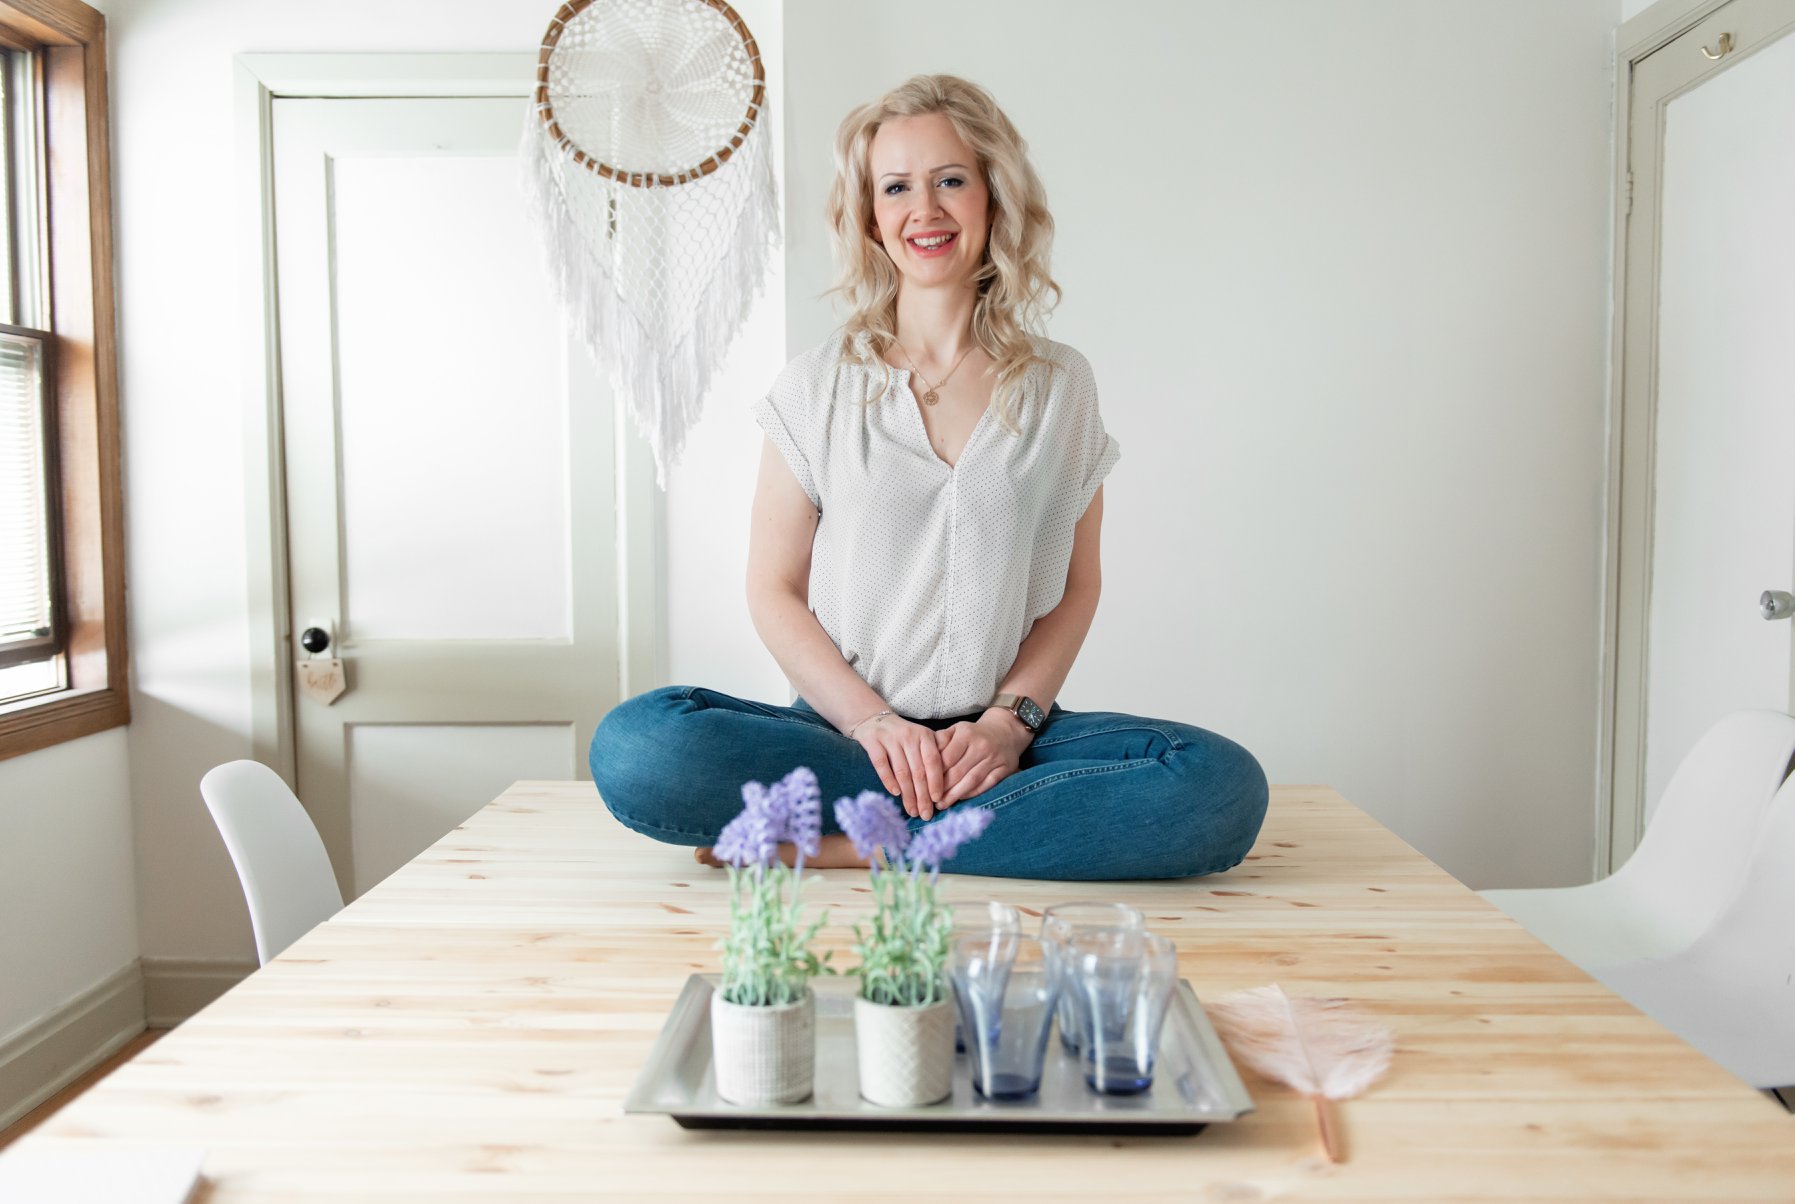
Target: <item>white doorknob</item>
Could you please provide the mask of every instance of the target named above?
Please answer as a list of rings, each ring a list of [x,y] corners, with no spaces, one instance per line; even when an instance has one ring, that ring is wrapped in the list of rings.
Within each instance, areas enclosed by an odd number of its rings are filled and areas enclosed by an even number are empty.
[[[1763,618],[1767,620],[1788,619],[1795,613],[1795,595],[1785,591],[1768,590],[1761,595],[1760,606]]]

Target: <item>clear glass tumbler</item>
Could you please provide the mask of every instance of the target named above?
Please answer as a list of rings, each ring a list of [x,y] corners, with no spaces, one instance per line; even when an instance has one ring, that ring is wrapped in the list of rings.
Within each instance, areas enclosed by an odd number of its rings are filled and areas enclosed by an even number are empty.
[[[1031,1096],[1039,1090],[1049,1032],[1060,989],[1058,960],[1047,956],[1039,939],[1009,933],[972,935],[956,940],[953,952],[953,981],[970,1063],[971,1080],[978,1093],[992,1100],[1016,1100]]]
[[[1178,976],[1176,949],[1171,940],[1139,930],[1107,929],[1077,935],[1070,941],[1064,961],[1067,972],[1066,993],[1079,996],[1080,1012],[1085,1021],[1083,1064],[1088,1085],[1097,1092],[1115,1095],[1135,1095],[1151,1087],[1157,1045]]]
[[[1019,935],[1021,931],[1020,913],[1014,906],[993,900],[976,903],[955,903],[951,942],[956,944],[961,937],[978,935],[993,940],[1004,934]],[[958,1013],[956,1008],[955,1045],[956,1053],[965,1052],[964,1030],[958,1019]]]
[[[962,934],[978,934],[993,930],[1002,932],[1021,933],[1021,914],[1015,906],[995,900],[975,902],[953,901],[953,931],[956,937]]]
[[[1077,934],[1110,928],[1145,930],[1144,915],[1135,907],[1123,903],[1077,902],[1053,905],[1044,911],[1041,927],[1041,941],[1059,955]],[[1075,1053],[1082,1053],[1081,1033],[1085,1025],[1082,1015],[1082,1002],[1070,991],[1063,991],[1058,1011],[1060,1039],[1064,1048]]]

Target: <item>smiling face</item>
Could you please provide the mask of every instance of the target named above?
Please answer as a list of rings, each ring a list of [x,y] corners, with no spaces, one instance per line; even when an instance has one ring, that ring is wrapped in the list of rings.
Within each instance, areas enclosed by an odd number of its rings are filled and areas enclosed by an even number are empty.
[[[907,284],[924,287],[963,286],[978,271],[988,235],[990,196],[973,151],[964,143],[945,114],[893,118],[880,126],[868,149],[876,235]]]

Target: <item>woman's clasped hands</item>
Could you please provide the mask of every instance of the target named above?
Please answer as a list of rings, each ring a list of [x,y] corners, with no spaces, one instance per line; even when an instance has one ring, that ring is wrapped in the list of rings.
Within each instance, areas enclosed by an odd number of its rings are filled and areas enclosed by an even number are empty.
[[[907,814],[928,821],[938,811],[988,790],[1016,770],[1030,737],[1020,723],[1002,712],[991,711],[975,721],[962,721],[937,731],[890,713],[864,723],[855,731],[854,739],[865,749],[888,794],[899,797]]]

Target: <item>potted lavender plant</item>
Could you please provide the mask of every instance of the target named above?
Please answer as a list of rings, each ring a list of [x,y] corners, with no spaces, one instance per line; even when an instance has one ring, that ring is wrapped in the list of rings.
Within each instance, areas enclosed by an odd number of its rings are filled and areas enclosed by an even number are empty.
[[[953,911],[935,895],[940,868],[965,843],[977,837],[992,820],[992,812],[979,808],[957,809],[912,833],[898,804],[887,796],[868,791],[835,803],[835,817],[859,854],[869,860],[875,910],[869,927],[854,926],[861,989],[854,1003],[860,1094],[874,1104],[897,1107],[930,1105],[947,1097],[952,1087],[955,1017],[947,974]]]
[[[813,1090],[815,1050],[815,999],[808,982],[813,975],[831,972],[809,947],[826,916],[821,914],[806,925],[800,915],[803,857],[816,855],[819,847],[821,796],[813,771],[800,766],[770,788],[752,780],[743,786],[744,811],[720,833],[714,852],[729,868],[731,902],[729,931],[719,946],[723,952],[723,979],[711,1002],[711,1031],[717,1092],[725,1101],[746,1105],[796,1103],[809,1097]],[[796,845],[795,865],[787,868],[777,854],[782,840]]]

